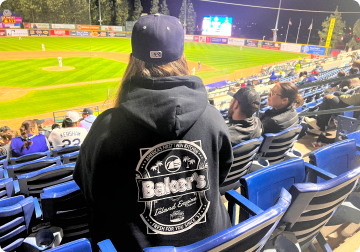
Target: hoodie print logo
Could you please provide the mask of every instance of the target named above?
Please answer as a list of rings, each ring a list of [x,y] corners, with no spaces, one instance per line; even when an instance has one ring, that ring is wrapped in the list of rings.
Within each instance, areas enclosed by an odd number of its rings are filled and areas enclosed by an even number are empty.
[[[165,142],[148,149],[141,149],[141,158],[136,169],[136,181],[138,188],[138,202],[144,202],[144,210],[141,217],[147,227],[148,234],[155,234],[172,235],[187,231],[196,225],[206,222],[206,214],[209,208],[210,203],[206,197],[205,192],[210,189],[208,174],[208,167],[207,158],[201,147],[201,141],[190,142],[182,140],[176,141]]]

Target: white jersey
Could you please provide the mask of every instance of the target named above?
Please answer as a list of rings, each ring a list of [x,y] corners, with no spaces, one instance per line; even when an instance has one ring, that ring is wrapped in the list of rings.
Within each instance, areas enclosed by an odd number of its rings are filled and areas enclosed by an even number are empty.
[[[87,134],[87,130],[83,128],[77,127],[67,127],[69,128],[65,128],[57,129],[53,130],[49,136],[48,140],[51,142],[54,149],[60,149],[69,146],[77,145],[81,145],[85,138]]]
[[[59,62],[62,61],[62,57],[59,56],[58,58]]]

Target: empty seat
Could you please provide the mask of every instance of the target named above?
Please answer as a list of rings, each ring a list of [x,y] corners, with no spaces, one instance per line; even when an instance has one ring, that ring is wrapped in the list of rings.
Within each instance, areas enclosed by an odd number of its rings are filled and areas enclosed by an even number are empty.
[[[32,161],[38,159],[49,157],[50,157],[51,154],[50,151],[45,151],[47,152],[41,152],[33,153],[21,156],[22,157],[11,157],[10,160],[10,165],[13,165],[26,162]]]
[[[14,165],[11,165],[7,167],[7,171],[9,176],[15,179],[19,176],[26,173],[37,171],[42,169],[61,165],[60,157],[55,157],[57,158],[49,158],[39,159],[27,162]]]
[[[79,155],[79,151],[76,151],[71,153],[65,154],[63,156],[63,163],[66,164],[77,162],[76,161]]]
[[[50,222],[52,226],[57,226],[62,228],[64,233],[63,242],[68,242],[85,237],[89,237],[88,212],[87,204],[84,197],[75,181],[71,181],[50,187],[44,189],[40,196],[43,213],[43,219]]]
[[[61,149],[53,149],[52,152],[52,157],[55,157],[60,156],[62,160],[63,155],[66,154],[71,153],[77,151],[79,151],[81,146],[79,145],[75,145],[73,146],[68,146]]]
[[[47,168],[42,169],[38,171],[28,173],[18,176],[18,178],[20,189],[20,193],[29,196],[29,195],[34,196],[39,196],[40,193],[42,193],[44,188],[62,183],[73,180],[73,171],[76,164],[68,164],[64,165]]]
[[[45,251],[52,252],[92,252],[92,249],[91,244],[89,240],[85,238],[84,238],[63,244],[55,248],[47,250]],[[105,240],[98,243],[101,252],[116,252],[116,250],[112,244],[110,240]]]
[[[0,200],[0,245],[3,251],[12,251],[19,247],[28,234],[31,232],[31,226],[34,220],[41,217],[41,211],[36,198],[30,197],[26,198],[23,195]]]

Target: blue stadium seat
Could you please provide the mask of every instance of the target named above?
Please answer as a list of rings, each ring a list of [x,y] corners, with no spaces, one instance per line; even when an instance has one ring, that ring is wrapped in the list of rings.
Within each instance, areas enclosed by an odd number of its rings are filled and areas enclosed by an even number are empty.
[[[0,199],[9,198],[13,196],[18,192],[19,192],[19,185],[17,180],[14,181],[12,178],[2,178],[4,179],[0,179]]]
[[[232,221],[233,227],[227,229],[196,243],[181,247],[175,247],[169,246],[145,248],[143,252],[187,252],[194,251],[198,252],[213,251],[260,251],[261,249],[269,238],[275,227],[289,206],[292,198],[284,188],[278,195],[278,199],[274,201],[274,205],[267,209],[263,210],[243,197],[234,190],[227,192],[225,196],[229,202],[229,211]],[[235,208],[237,204],[244,209],[240,211],[248,211],[254,216],[250,219],[235,225]]]
[[[23,195],[0,200],[0,222],[2,223],[0,227],[0,242],[2,250],[7,251],[13,251],[17,249],[22,243],[26,237],[31,231],[31,227],[35,219],[41,217],[41,211],[36,198],[30,197],[26,198]]]
[[[271,164],[277,163],[287,159],[299,157],[302,158],[302,154],[294,148],[294,146],[302,129],[301,125],[296,127],[290,128],[276,134],[268,133],[264,135],[264,139],[259,151],[258,159],[260,158],[267,161]],[[257,170],[257,169],[253,163],[251,171]]]
[[[75,167],[75,164],[67,164],[64,165],[46,168],[36,171],[20,175],[18,178],[20,189],[20,193],[29,196],[38,196],[42,193],[44,188],[73,180],[73,171]]]
[[[336,136],[335,140],[337,141],[342,140],[344,136],[350,133],[360,130],[360,118],[356,119],[356,118],[349,117],[341,115],[340,115],[336,117],[337,123],[337,129]]]
[[[10,165],[14,165],[17,164],[31,161],[48,157],[50,157],[51,153],[50,151],[45,151],[47,152],[41,152],[33,153],[21,156],[22,157],[11,157],[10,160]]]
[[[0,156],[0,160],[6,159],[7,157],[7,155],[2,155],[4,156]]]
[[[66,164],[72,163],[76,162],[77,159],[79,154],[79,151],[76,151],[71,153],[65,154],[63,156],[63,163]]]
[[[73,146],[68,146],[61,149],[53,149],[52,152],[52,157],[55,157],[60,156],[62,160],[63,155],[66,154],[71,153],[77,151],[79,151],[81,146],[79,145],[75,145]]]
[[[317,251],[311,242],[316,238],[324,251],[332,251],[320,233],[321,229],[331,217],[333,213],[355,188],[360,177],[360,168],[358,168],[337,176],[310,164],[306,163],[301,159],[294,159],[279,163],[249,174],[239,179],[242,186],[241,191],[244,197],[248,198],[253,204],[258,204],[260,208],[266,209],[276,200],[276,196],[282,188],[288,189],[292,197],[291,205],[282,218],[278,225],[277,231],[280,235],[283,230],[293,235],[296,239],[296,243],[301,247],[301,251],[306,251],[309,247],[310,251]],[[327,181],[315,184],[307,181],[306,178],[310,173]],[[264,248],[273,248],[274,244],[279,236],[274,234],[271,239]],[[240,221],[249,217],[244,212],[240,212]]]
[[[221,195],[224,195],[226,191],[235,190],[240,187],[239,179],[248,173],[252,163],[254,159],[257,154],[263,139],[261,136],[259,139],[254,139],[246,141],[237,145],[233,147],[233,152],[234,160],[230,170],[224,182],[220,187],[220,191]]]
[[[63,244],[55,248],[50,249],[45,251],[52,252],[91,252],[93,251],[89,240],[85,238],[83,238],[67,243]],[[116,250],[112,244],[110,240],[105,240],[103,241],[98,243],[99,248],[101,252],[116,252]]]
[[[15,179],[19,176],[26,173],[37,171],[42,169],[61,165],[60,157],[56,157],[58,158],[49,158],[39,159],[27,162],[14,165],[11,165],[7,167],[7,171],[9,176]]]
[[[351,133],[347,134],[347,138],[350,139],[354,139],[355,141],[357,150],[356,155],[359,156],[360,156],[360,131],[358,131]]]
[[[71,181],[43,189],[43,192],[40,196],[43,213],[43,217],[44,221],[49,221],[54,226],[60,227],[64,230],[63,242],[69,242],[81,238],[90,236],[89,232],[87,204],[84,197],[75,181]]]

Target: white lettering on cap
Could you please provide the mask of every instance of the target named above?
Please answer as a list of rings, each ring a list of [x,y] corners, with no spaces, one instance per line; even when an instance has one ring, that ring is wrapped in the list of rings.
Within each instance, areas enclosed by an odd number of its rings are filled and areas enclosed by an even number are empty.
[[[150,51],[150,58],[162,58],[162,51]]]

